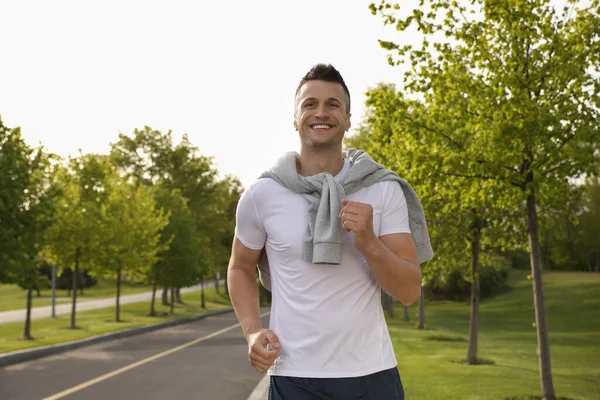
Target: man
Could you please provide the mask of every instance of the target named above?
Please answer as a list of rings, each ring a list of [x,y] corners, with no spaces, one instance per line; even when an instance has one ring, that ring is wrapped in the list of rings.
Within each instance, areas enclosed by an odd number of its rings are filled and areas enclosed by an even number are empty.
[[[229,293],[249,347],[249,362],[260,372],[270,372],[269,398],[273,400],[334,399],[374,399],[379,400],[404,399],[404,394],[392,345],[381,306],[381,289],[408,306],[419,297],[421,280],[420,263],[433,256],[420,203],[409,185],[359,151],[342,149],[344,135],[350,128],[350,94],[339,72],[330,65],[318,64],[299,83],[295,99],[294,126],[300,137],[300,153],[287,153],[276,165],[245,191],[238,205],[234,242],[228,272]],[[260,319],[258,290],[255,275],[259,263],[262,284],[272,291],[270,329],[263,328]]]

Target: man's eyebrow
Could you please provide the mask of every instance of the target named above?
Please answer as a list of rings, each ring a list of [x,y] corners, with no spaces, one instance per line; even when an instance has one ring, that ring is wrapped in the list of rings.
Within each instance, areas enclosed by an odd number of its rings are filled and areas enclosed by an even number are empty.
[[[301,100],[301,104],[303,104],[308,101],[314,101],[318,100],[314,97],[308,97],[310,98],[303,99]],[[330,97],[326,100],[329,101],[334,101],[340,103],[342,103],[343,102],[339,99],[335,97]]]

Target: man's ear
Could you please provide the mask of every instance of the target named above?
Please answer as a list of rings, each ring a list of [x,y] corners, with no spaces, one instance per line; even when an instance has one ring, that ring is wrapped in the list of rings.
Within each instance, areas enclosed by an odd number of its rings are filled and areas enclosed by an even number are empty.
[[[295,115],[294,117],[294,124],[293,122],[294,128],[297,132],[298,131],[298,127],[297,122],[295,118]]]
[[[346,132],[350,130],[351,126],[351,115],[352,114],[348,113],[346,119]]]

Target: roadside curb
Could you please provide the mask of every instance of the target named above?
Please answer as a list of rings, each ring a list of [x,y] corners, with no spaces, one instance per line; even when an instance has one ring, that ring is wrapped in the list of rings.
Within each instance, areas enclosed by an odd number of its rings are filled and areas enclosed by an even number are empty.
[[[191,317],[176,319],[168,321],[104,334],[70,342],[31,349],[18,351],[2,354],[0,354],[0,367],[3,367],[52,355],[116,339],[128,337],[169,327],[196,321],[208,317],[232,312],[233,308],[226,309],[209,312]]]
[[[269,388],[270,383],[270,379],[269,375],[265,375],[257,385],[253,391],[250,395],[247,400],[268,400]]]

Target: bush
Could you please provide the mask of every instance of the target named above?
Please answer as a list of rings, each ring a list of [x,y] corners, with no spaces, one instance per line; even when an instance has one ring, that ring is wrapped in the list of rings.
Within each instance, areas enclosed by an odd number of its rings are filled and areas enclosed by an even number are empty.
[[[470,298],[471,293],[470,270],[466,268],[452,268],[449,272],[436,274],[429,282],[427,286],[428,297],[434,300],[449,300],[462,301]],[[508,265],[500,261],[497,266],[487,265],[481,265],[479,269],[480,287],[480,298],[482,299],[501,292],[507,288],[508,277],[510,269]]]
[[[73,272],[70,268],[66,268],[56,279],[56,288],[59,290],[70,290],[72,287],[72,276]],[[92,287],[97,284],[97,280],[89,274],[87,270],[80,271],[79,278],[77,283],[78,289],[85,288],[83,289]],[[44,265],[40,270],[40,275],[47,277],[49,282],[51,281],[52,268],[48,265]]]

